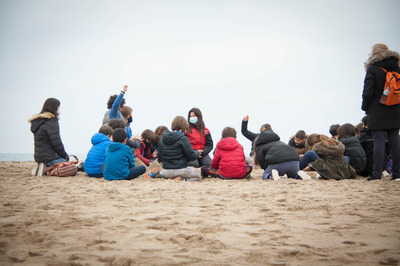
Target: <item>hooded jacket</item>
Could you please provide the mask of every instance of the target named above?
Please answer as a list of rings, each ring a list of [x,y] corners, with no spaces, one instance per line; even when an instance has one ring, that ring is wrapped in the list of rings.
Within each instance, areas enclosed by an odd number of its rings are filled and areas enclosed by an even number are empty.
[[[292,161],[298,161],[299,157],[298,153],[291,147],[285,143],[281,141],[279,136],[271,130],[265,130],[260,133],[256,142],[256,153],[259,164],[262,169],[266,169],[270,164],[277,164]]]
[[[135,167],[134,157],[133,156],[130,148],[126,145],[122,143],[118,142],[111,142],[108,146],[106,150],[105,156],[104,177],[107,180],[121,180],[129,176],[130,168]]]
[[[400,61],[400,57],[399,53],[392,51],[388,51],[380,53],[373,56],[365,63],[366,73],[364,84],[364,88],[362,96],[362,105],[361,109],[365,111],[368,115],[368,126],[369,130],[381,130],[400,129],[400,104],[391,106],[387,106],[379,102],[381,96],[383,91],[386,80],[386,73],[380,67],[384,68],[388,71],[395,71],[400,73],[399,63]]]
[[[105,162],[105,153],[108,146],[111,142],[111,140],[105,135],[101,133],[97,133],[92,136],[91,140],[92,146],[88,153],[85,161],[84,168],[85,172],[89,175],[97,175],[102,173],[100,166]]]
[[[188,138],[182,133],[178,132],[165,131],[162,137],[159,142],[158,149],[158,161],[163,163],[163,169],[180,169],[188,167],[188,162],[197,159],[199,155],[199,151],[193,150]]]
[[[231,137],[221,139],[217,144],[213,159],[211,165],[212,168],[218,169],[219,174],[224,177],[229,178],[240,178],[246,175],[246,170],[245,157],[243,148],[235,138]]]
[[[349,158],[349,164],[356,170],[356,174],[359,174],[365,169],[367,160],[365,151],[364,150],[360,143],[359,139],[355,136],[351,136],[340,140],[345,146],[344,156],[348,156]]]
[[[356,173],[353,167],[348,164],[343,156],[345,148],[344,144],[340,142],[335,146],[326,146],[322,141],[314,145],[313,150],[318,154],[319,158],[315,161],[310,164],[310,167],[319,173],[322,179],[333,179],[337,180],[346,179],[351,179],[356,177]]]
[[[205,133],[203,137],[202,138],[200,133],[195,127],[191,127],[191,133],[185,133],[188,138],[194,150],[204,150],[201,154],[203,157],[209,154],[213,148],[213,141],[210,132],[206,127],[205,129]]]
[[[52,113],[48,112],[45,112],[34,116],[28,121],[31,122],[31,131],[34,135],[34,158],[36,162],[41,163],[47,163],[60,158],[66,159],[68,155],[65,150],[62,142],[60,136],[59,125],[58,121]]]

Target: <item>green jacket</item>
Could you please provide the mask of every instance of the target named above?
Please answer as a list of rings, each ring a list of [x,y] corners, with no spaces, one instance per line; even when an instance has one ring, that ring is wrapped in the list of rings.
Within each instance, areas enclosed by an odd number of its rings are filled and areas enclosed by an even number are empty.
[[[326,147],[322,142],[318,142],[320,143],[315,144],[313,149],[318,155],[320,158],[310,164],[311,168],[318,172],[322,179],[333,179],[337,180],[346,179],[352,179],[356,177],[356,173],[353,167],[348,164],[345,159],[343,155],[345,150],[345,147],[340,141],[337,146],[332,146]]]

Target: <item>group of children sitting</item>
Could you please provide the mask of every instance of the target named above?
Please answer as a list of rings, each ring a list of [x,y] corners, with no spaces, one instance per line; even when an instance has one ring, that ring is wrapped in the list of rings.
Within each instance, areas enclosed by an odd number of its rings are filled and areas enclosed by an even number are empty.
[[[210,132],[205,126],[201,111],[197,108],[192,108],[189,112],[187,118],[180,116],[175,117],[171,124],[171,130],[164,126],[157,127],[154,132],[148,129],[142,132],[141,136],[132,136],[130,125],[132,121],[132,108],[125,106],[124,94],[128,90],[125,85],[120,94],[111,96],[107,104],[108,108],[103,120],[103,125],[98,132],[92,136],[92,147],[88,153],[84,165],[84,171],[91,177],[103,177],[107,180],[128,180],[136,178],[144,174],[144,178],[151,178],[160,177],[179,180],[197,180],[203,177],[217,177],[223,179],[238,179],[248,177],[253,169],[253,164],[258,165],[264,170],[262,178],[276,180],[285,175],[289,178],[302,179],[310,179],[309,175],[304,171],[311,170],[317,171],[320,177],[324,179],[338,179],[355,178],[356,174],[368,174],[366,153],[357,136],[355,127],[349,123],[339,126],[332,138],[321,134],[312,134],[308,136],[303,130],[298,131],[294,137],[290,139],[288,144],[281,141],[279,136],[274,132],[269,124],[262,125],[259,133],[254,133],[247,130],[248,116],[243,117],[241,133],[252,142],[252,148],[251,157],[246,157],[242,146],[237,140],[236,129],[229,127],[224,128],[222,132],[222,139],[217,143],[212,160],[209,154],[213,148],[213,142]],[[162,167],[155,167],[149,172],[146,167],[156,160]]]

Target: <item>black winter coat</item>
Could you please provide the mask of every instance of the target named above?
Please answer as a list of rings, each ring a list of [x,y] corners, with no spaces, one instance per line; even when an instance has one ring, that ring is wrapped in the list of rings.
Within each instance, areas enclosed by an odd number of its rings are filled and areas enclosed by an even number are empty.
[[[279,136],[271,130],[266,130],[259,134],[258,138],[255,144],[256,146],[256,151],[257,159],[259,164],[262,169],[266,169],[270,164],[277,164],[292,161],[298,161],[299,157],[298,153],[291,147],[285,143],[281,141]]]
[[[184,134],[177,132],[166,131],[163,135],[159,142],[158,147],[158,161],[163,163],[163,169],[180,169],[188,167],[188,162],[197,159],[199,155],[198,151],[193,150],[188,138]]]
[[[348,156],[349,158],[349,164],[356,170],[356,174],[359,174],[365,169],[367,160],[365,151],[364,150],[360,143],[359,139],[355,136],[351,136],[340,140],[344,145],[345,147],[344,156]]]
[[[38,115],[33,116],[29,121],[31,124],[31,131],[34,135],[34,158],[36,162],[42,163],[46,163],[61,158],[66,159],[68,155],[65,150],[62,142],[60,137],[59,126],[58,121],[52,113],[46,112]]]
[[[386,74],[380,67],[384,68],[388,71],[395,71],[400,73],[399,62],[400,58],[399,53],[391,51],[380,53],[370,58],[366,65],[367,70],[364,82],[364,88],[362,97],[363,99],[361,109],[365,111],[368,115],[368,126],[369,130],[381,130],[400,129],[400,105],[388,106],[380,103],[379,101],[383,91],[386,79]]]
[[[254,141],[258,136],[259,134],[254,133],[250,131],[249,132],[247,128],[248,124],[248,121],[246,121],[242,120],[241,131],[242,134],[248,139],[252,142],[250,156],[252,156],[253,155]]]

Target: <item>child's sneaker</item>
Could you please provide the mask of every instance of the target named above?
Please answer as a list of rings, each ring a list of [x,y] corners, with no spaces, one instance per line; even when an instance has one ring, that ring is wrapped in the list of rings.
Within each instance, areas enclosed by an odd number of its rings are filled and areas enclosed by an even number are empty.
[[[148,179],[157,177],[159,175],[160,171],[156,168],[152,169],[151,171],[144,174],[144,178],[148,178]]]
[[[182,181],[182,180],[181,176],[176,176],[178,177],[173,178],[173,180],[178,181]]]
[[[273,180],[279,180],[280,178],[278,171],[276,169],[272,169],[270,176],[270,179]]]
[[[305,172],[301,170],[299,171],[298,172],[298,176],[303,180],[311,180],[311,177]]]

